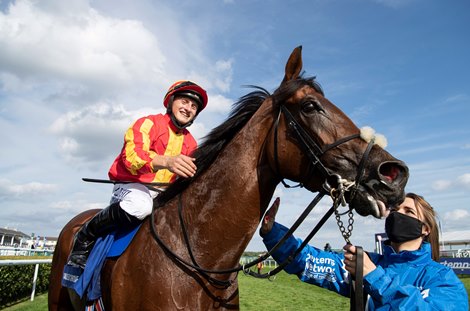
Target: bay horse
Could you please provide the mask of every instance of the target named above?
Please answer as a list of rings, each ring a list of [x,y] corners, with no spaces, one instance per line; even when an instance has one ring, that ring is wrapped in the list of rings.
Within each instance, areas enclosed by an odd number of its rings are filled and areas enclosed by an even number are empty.
[[[233,107],[228,119],[210,132],[195,153],[197,173],[192,179],[179,179],[157,197],[151,217],[146,218],[127,250],[118,258],[106,260],[101,275],[102,297],[106,310],[222,310],[239,309],[237,272],[223,274],[215,272],[237,267],[244,250],[254,234],[278,184],[285,179],[300,183],[311,192],[321,192],[326,179],[332,175],[356,182],[354,195],[345,196],[349,205],[361,215],[383,216],[385,207],[393,206],[404,200],[404,187],[408,178],[408,168],[382,148],[367,142],[360,137],[360,131],[348,117],[325,97],[315,78],[303,78],[301,47],[296,47],[286,63],[284,79],[272,95],[260,87],[243,97]],[[49,292],[49,310],[83,310],[84,304],[73,291],[61,286],[64,265],[71,250],[74,233],[98,211],[91,210],[74,217],[61,231],[53,258]],[[204,274],[186,261],[207,270]]]

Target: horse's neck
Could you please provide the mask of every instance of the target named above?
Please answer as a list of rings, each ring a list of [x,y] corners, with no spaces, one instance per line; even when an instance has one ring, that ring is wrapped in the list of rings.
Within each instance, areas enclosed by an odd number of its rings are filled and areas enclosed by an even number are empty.
[[[270,108],[262,106],[245,126],[224,149],[219,155],[214,163],[185,191],[184,196],[188,198],[184,204],[191,205],[191,212],[188,218],[192,223],[188,225],[192,241],[208,250],[205,258],[217,265],[218,263],[223,268],[227,268],[227,264],[232,265],[236,264],[254,233],[258,225],[261,215],[273,194],[277,183],[260,183],[258,168],[266,164],[262,163],[264,142],[273,124]]]

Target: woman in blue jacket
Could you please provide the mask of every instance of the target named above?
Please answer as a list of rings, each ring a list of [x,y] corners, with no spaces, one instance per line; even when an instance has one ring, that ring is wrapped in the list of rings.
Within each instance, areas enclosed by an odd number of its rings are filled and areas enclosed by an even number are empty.
[[[419,195],[408,193],[403,203],[392,211],[386,219],[385,230],[389,238],[389,243],[385,246],[383,255],[368,252],[364,257],[363,271],[364,275],[364,290],[368,295],[366,310],[468,310],[468,299],[465,287],[451,269],[438,263],[439,257],[438,228],[433,207]],[[285,269],[286,272],[297,275],[302,281],[335,291],[344,296],[349,296],[349,291],[348,274],[355,275],[356,249],[353,245],[345,245],[343,254],[326,252],[312,246],[307,245]],[[278,197],[264,217],[260,233],[268,250],[272,248],[289,229],[273,221],[280,203]],[[280,264],[303,242],[291,236],[272,256]]]

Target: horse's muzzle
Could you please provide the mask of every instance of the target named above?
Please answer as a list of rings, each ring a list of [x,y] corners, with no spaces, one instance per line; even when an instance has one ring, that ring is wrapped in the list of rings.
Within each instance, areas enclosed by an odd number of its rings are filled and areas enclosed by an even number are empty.
[[[363,181],[358,187],[356,193],[350,202],[350,206],[355,209],[358,214],[362,216],[366,216],[371,215],[377,218],[382,218],[388,214],[387,210],[402,203],[405,198],[405,186],[408,180],[409,174],[408,167],[401,161],[397,160],[395,161],[387,161],[380,164],[376,172],[370,172],[370,176]]]

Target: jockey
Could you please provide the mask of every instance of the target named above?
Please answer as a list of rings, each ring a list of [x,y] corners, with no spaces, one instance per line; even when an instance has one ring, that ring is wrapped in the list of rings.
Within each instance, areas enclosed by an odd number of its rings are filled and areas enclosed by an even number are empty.
[[[146,187],[143,183],[169,183],[174,181],[177,176],[185,178],[193,177],[196,172],[195,158],[191,157],[191,153],[197,148],[197,142],[186,128],[192,124],[199,113],[207,106],[208,98],[206,91],[198,85],[190,81],[176,81],[168,90],[163,101],[163,106],[167,109],[166,114],[149,115],[138,119],[125,133],[122,150],[113,163],[108,173],[110,179],[116,181],[109,206],[98,213],[91,219],[76,233],[72,250],[67,263],[84,268],[89,254],[94,245],[97,238],[108,234],[118,228],[129,229],[138,225],[147,216],[152,212],[153,200],[159,193]],[[155,190],[164,190],[163,186]]]

